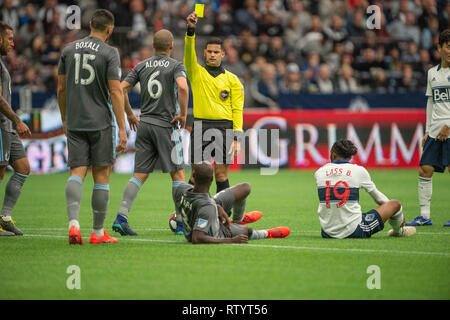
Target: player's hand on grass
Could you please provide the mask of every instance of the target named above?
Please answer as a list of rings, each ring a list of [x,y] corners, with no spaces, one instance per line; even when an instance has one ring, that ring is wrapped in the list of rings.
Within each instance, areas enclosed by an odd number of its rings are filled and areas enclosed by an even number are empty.
[[[239,234],[241,235],[238,235],[232,238],[232,243],[241,244],[247,244],[248,242],[248,236],[243,234]]]
[[[20,120],[16,123],[16,129],[19,136],[23,138],[27,138],[31,137],[31,132],[27,125],[24,122]]]
[[[444,142],[447,138],[448,139],[450,132],[450,128],[446,125],[444,125],[438,134],[437,133],[436,140]]]
[[[172,119],[170,123],[172,124],[176,122],[177,121],[179,121],[180,125],[180,126],[181,129],[185,128],[186,120],[186,116],[178,115],[176,116]]]
[[[116,148],[116,152],[119,153],[124,152],[124,154],[127,150],[127,139],[126,130],[124,129],[119,129],[119,143]]]
[[[197,13],[195,11],[191,13],[187,18],[188,27],[191,28],[195,28],[196,25],[198,21]]]
[[[217,205],[219,221],[223,224],[224,224],[227,229],[229,229],[230,225],[229,218],[228,214],[226,213],[222,206],[218,205]]]
[[[422,148],[423,148],[426,141],[428,137],[429,133],[427,131],[422,139],[421,144]]]
[[[139,125],[139,119],[133,114],[129,114],[131,115],[127,115],[127,119],[131,130],[136,131]]]

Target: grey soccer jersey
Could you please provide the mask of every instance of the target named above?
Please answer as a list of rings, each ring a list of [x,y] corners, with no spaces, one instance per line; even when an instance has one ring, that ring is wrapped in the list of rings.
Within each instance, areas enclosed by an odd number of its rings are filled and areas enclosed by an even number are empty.
[[[112,108],[108,80],[120,80],[121,74],[119,53],[117,49],[110,46],[98,38],[89,36],[79,40],[75,41],[69,44],[63,49],[59,63],[58,74],[66,74],[66,121],[67,129],[75,131],[95,131],[104,129],[113,125]]]
[[[204,232],[213,237],[219,237],[219,232],[220,228],[216,203],[210,196],[208,193],[192,193],[193,186],[189,184],[184,183],[176,188],[174,198],[177,214],[181,214],[183,218],[183,229],[186,239],[190,242],[192,242],[192,230],[198,230]]]
[[[3,97],[8,103],[11,107],[11,78],[9,73],[6,67],[1,59],[0,60],[0,82],[2,89],[2,95]],[[16,130],[14,130],[12,122],[4,115],[0,112],[0,129],[1,129],[8,132],[13,132]]]
[[[170,122],[179,111],[179,106],[177,98],[177,88],[175,80],[179,77],[186,77],[186,69],[182,63],[164,54],[157,54],[152,57],[137,64],[134,69],[130,71],[124,80],[134,86],[139,81],[141,85],[141,113],[140,120],[144,122],[166,127],[171,127]]]

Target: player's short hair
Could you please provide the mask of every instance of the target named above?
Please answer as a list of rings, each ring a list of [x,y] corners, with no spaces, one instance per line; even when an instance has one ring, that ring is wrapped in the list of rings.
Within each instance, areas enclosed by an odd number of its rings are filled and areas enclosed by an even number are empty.
[[[193,164],[195,184],[202,185],[210,184],[213,178],[213,172],[214,172],[213,168],[211,164],[205,161],[202,162]]]
[[[444,29],[446,30],[442,31],[439,37],[439,45],[442,47],[445,43],[450,42],[450,29]]]
[[[108,26],[114,25],[115,19],[114,20],[114,15],[109,11],[105,9],[98,9],[94,11],[94,12],[91,19],[91,25],[94,30],[100,31],[102,32],[106,30]]]
[[[217,37],[212,37],[214,38],[209,38],[206,43],[205,46],[206,49],[209,44],[220,45],[222,51],[223,49],[223,41],[222,39]]]
[[[336,155],[345,159],[349,159],[353,156],[357,154],[357,148],[352,141],[348,140],[337,140],[333,145],[331,149],[331,151],[335,153]]]
[[[0,21],[0,36],[3,37],[4,33],[5,35],[6,30],[10,30],[13,31],[13,29],[10,25],[3,21]]]
[[[173,35],[170,31],[165,29],[162,29],[155,33],[153,41],[153,46],[156,51],[162,51],[164,52],[169,50],[172,43],[173,43],[174,39]]]

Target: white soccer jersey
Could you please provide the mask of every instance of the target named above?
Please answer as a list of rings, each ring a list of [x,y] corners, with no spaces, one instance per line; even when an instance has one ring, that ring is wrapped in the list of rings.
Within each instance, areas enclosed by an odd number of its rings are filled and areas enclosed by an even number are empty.
[[[431,138],[435,138],[444,125],[450,126],[450,67],[444,68],[443,69],[440,64],[429,69],[427,79],[427,85],[426,96],[431,97],[432,103],[427,103],[427,115],[426,130]]]
[[[324,165],[315,172],[315,177],[318,193],[320,203],[318,209],[319,218],[322,229],[325,233],[334,238],[345,238],[353,233],[361,221],[362,217],[361,207],[359,203],[359,189],[362,188],[369,193],[376,202],[383,202],[388,200],[383,194],[378,191],[367,170],[363,167],[355,164],[351,164],[347,161],[341,160]]]

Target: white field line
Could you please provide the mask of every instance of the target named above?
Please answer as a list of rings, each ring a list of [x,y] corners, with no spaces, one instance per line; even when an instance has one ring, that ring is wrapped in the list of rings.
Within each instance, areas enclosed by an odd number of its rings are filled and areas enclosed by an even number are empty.
[[[47,231],[68,231],[68,228],[36,228],[30,227],[32,228],[20,228],[23,230],[28,230]],[[417,231],[418,236],[419,235],[449,235],[450,237],[450,232],[427,232]],[[169,228],[142,228],[137,227],[132,229],[134,230],[149,231],[169,231]],[[291,233],[320,233],[320,230],[291,230]]]
[[[245,244],[247,245],[233,244],[242,247],[261,248],[284,249],[302,250],[321,251],[347,252],[366,253],[376,253],[399,254],[430,255],[439,256],[443,256],[450,257],[450,252],[434,252],[412,251],[390,250],[365,249],[347,248],[314,247],[300,246],[291,246],[255,244]],[[157,243],[178,244],[184,245],[188,244],[187,242],[177,241],[164,240],[150,239],[140,239],[120,238],[120,241],[141,242]],[[25,237],[32,237],[55,238],[67,238],[67,236],[53,235],[26,234]]]

